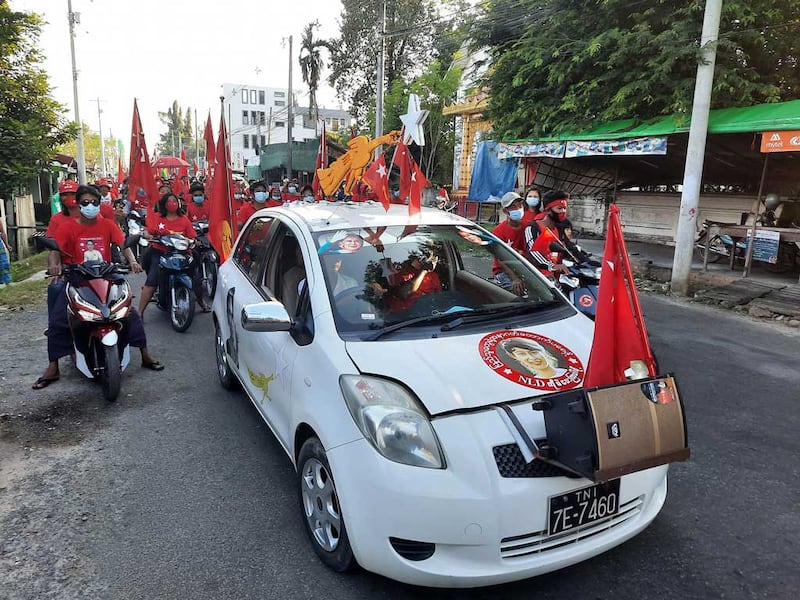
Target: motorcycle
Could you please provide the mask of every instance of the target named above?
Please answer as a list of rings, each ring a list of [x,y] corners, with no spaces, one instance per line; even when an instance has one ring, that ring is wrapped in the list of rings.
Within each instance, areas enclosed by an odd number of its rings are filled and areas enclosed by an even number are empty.
[[[143,235],[146,229],[145,224],[146,218],[143,211],[131,209],[127,217],[128,232],[130,236],[136,236],[139,242],[131,247],[135,257],[138,261],[146,250],[149,242]]]
[[[75,350],[75,365],[86,377],[100,381],[104,398],[111,402],[116,400],[120,391],[122,373],[130,362],[130,352],[127,340],[128,336],[132,299],[131,288],[124,276],[130,271],[119,264],[100,261],[88,261],[82,264],[64,265],[62,272],[66,280],[65,291],[67,299],[67,315]],[[48,249],[57,251],[71,258],[69,254],[61,250],[56,241],[46,237],[42,243]]]
[[[590,262],[576,263],[565,258],[561,263],[568,268],[569,274],[560,273],[558,280],[558,284],[560,288],[577,310],[594,320],[596,315],[598,292],[602,268]]]
[[[195,242],[195,251],[198,257],[201,280],[204,296],[207,301],[212,300],[216,290],[219,260],[218,256],[211,244],[207,236],[209,227],[207,221],[199,221],[192,224],[197,234]]]
[[[159,269],[158,290],[156,295],[157,307],[169,313],[171,327],[178,333],[186,331],[191,324],[195,314],[195,296],[193,290],[192,274],[195,259],[190,250],[194,241],[179,234],[169,234],[160,236],[154,240],[166,247],[166,251],[159,259]]]
[[[726,234],[718,234],[710,235],[710,228],[714,225],[725,225],[728,223],[722,223],[708,220],[704,220],[695,240],[695,247],[699,250],[700,258],[703,262],[714,263],[719,261],[723,258],[729,259],[733,251],[735,258],[744,260],[747,250],[747,246],[744,241],[734,242],[733,238]]]

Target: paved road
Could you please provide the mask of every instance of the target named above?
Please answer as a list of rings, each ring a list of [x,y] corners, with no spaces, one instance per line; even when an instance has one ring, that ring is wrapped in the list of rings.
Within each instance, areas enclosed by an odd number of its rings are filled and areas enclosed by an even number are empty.
[[[245,396],[223,391],[216,381],[210,315],[201,314],[186,335],[172,333],[163,315],[152,309],[145,319],[153,353],[169,365],[161,374],[133,368],[125,374],[122,398],[114,405],[105,405],[92,385],[65,367],[61,382],[39,393],[28,390],[43,364],[42,311],[28,311],[0,317],[0,466],[0,598],[323,598],[539,598],[794,598],[800,586],[800,485],[798,476],[800,449],[800,377],[797,371],[800,335],[733,314],[651,296],[643,299],[652,341],[663,369],[677,372],[686,401],[693,460],[672,467],[667,505],[652,526],[634,540],[595,559],[549,575],[509,585],[469,591],[419,590],[365,572],[337,576],[320,565],[306,540],[297,505],[294,470]]]

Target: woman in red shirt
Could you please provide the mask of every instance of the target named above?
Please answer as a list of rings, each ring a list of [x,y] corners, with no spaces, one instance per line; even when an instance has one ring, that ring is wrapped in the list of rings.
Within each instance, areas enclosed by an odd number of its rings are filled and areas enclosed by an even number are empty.
[[[185,215],[178,198],[172,191],[163,195],[157,205],[157,209],[148,216],[146,237],[150,238],[170,234],[179,234],[191,239],[196,238],[196,233],[190,221]],[[147,276],[140,299],[139,311],[142,316],[155,291],[158,284],[159,260],[167,248],[157,242],[153,242],[142,260]],[[207,307],[199,297],[201,309],[207,312]]]

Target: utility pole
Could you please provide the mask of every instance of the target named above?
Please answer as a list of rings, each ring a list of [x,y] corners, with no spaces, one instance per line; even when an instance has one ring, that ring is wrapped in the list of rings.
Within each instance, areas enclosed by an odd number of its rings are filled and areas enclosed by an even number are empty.
[[[98,121],[100,141],[101,159],[101,178],[105,178],[107,174],[107,167],[105,151],[101,117],[102,111],[100,105],[100,100],[98,96],[96,100],[98,112]]]
[[[716,42],[718,37],[722,0],[706,0],[701,39],[701,53],[697,72],[680,207],[677,230],[671,282],[671,292],[685,297],[688,293],[689,281],[696,229],[697,212],[701,187],[712,88],[716,55]]]
[[[293,136],[292,132],[293,120],[293,101],[292,78],[292,47],[293,37],[290,35],[288,39],[289,43],[289,65],[288,88],[288,113],[287,134],[288,138],[287,143],[287,166],[288,178],[292,179],[292,140]]]
[[[78,182],[82,185],[86,185],[85,153],[84,144],[83,129],[79,111],[78,82],[78,72],[76,64],[74,39],[75,35],[74,29],[74,25],[80,23],[80,14],[72,12],[71,0],[67,0],[68,6],[68,14],[73,82],[73,89],[75,120],[79,127],[77,139],[77,146]]]
[[[197,109],[195,109],[195,128],[194,126],[195,132],[195,169],[199,164],[199,147],[198,130],[198,126]],[[193,176],[197,177],[197,172],[195,172]]]
[[[384,97],[384,73],[385,51],[385,35],[386,3],[384,0],[381,9],[381,18],[380,23],[381,29],[379,33],[380,40],[379,49],[379,53],[377,59],[376,97],[375,128],[375,137],[376,139],[383,135],[383,119]],[[383,150],[379,147],[375,149],[374,157],[376,160]]]
[[[273,118],[272,111],[272,107],[270,107],[269,110],[268,126],[267,133],[267,144],[268,146],[271,142],[271,134]]]

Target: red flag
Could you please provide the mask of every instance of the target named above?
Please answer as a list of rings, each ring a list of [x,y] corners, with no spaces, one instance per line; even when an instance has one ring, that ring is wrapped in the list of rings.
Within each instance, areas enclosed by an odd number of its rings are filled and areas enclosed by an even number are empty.
[[[187,177],[189,175],[187,166],[183,166],[179,168],[178,174],[178,178]],[[186,151],[182,147],[180,157],[183,161],[187,161],[186,155]]]
[[[122,162],[121,157],[118,157],[118,167],[117,184],[120,185],[124,182],[125,178],[125,173]]]
[[[399,197],[402,202],[410,195],[411,187],[411,157],[407,146],[400,140],[396,147],[394,158],[394,162],[398,167],[400,172],[399,187]]]
[[[409,200],[409,215],[413,215],[419,213],[421,209],[421,202],[423,190],[427,187],[428,181],[415,161],[409,156],[411,164],[411,176]]]
[[[213,136],[213,130],[210,115],[209,113],[203,136],[205,141],[206,148],[205,159],[205,173],[206,177],[210,177],[213,173],[213,166],[216,161],[215,154],[215,144]]]
[[[322,129],[317,156],[314,177],[312,181],[312,188],[316,199],[320,200],[324,198],[324,193],[322,190],[319,179],[318,170],[323,169],[328,167],[328,159],[327,138],[324,120],[322,123]]]
[[[230,150],[227,143],[227,136],[223,117],[221,117],[219,135],[215,152],[216,166],[211,191],[211,205],[210,209],[208,239],[217,251],[223,261],[230,255],[233,243],[237,235],[235,219],[233,213],[233,194],[234,190],[230,160]]]
[[[608,233],[605,245],[597,306],[594,337],[583,387],[591,387],[614,384],[626,381],[625,370],[631,367],[631,361],[644,361],[651,377],[656,375],[655,361],[650,348],[649,341],[622,233],[618,207],[612,204],[609,209]]]
[[[391,202],[388,187],[388,171],[386,167],[384,155],[381,153],[377,159],[373,161],[363,174],[362,179],[376,194],[379,200],[388,212]]]
[[[157,200],[158,192],[155,183],[146,146],[145,140],[136,100],[134,100],[131,142],[131,151],[129,163],[128,190],[128,197],[132,204],[133,208],[148,208],[148,222],[155,211],[151,209]]]

